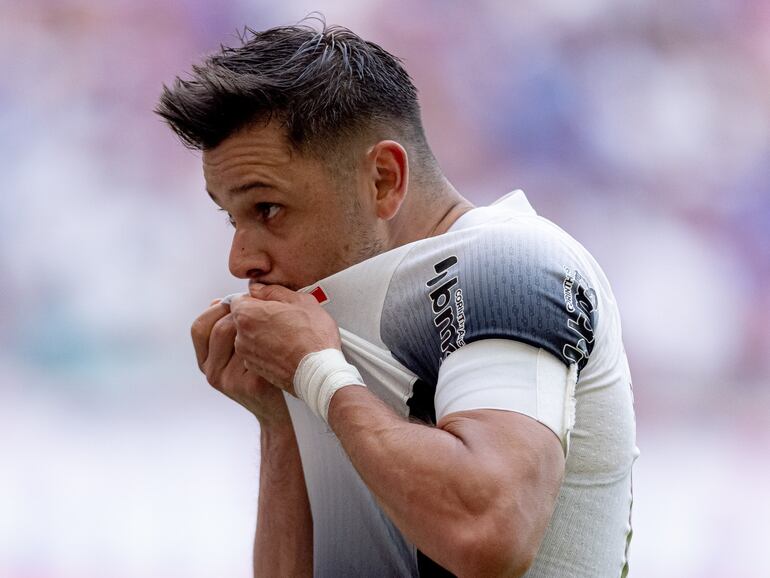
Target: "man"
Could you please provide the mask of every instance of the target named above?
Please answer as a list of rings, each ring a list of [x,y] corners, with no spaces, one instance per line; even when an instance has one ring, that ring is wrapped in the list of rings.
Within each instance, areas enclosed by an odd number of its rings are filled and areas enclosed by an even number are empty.
[[[630,376],[621,340],[619,315],[606,276],[585,249],[551,222],[537,216],[520,190],[485,208],[473,208],[443,176],[424,137],[415,87],[396,57],[345,29],[296,26],[249,33],[240,47],[224,48],[163,92],[158,111],[187,145],[201,150],[207,190],[235,227],[229,263],[233,275],[249,280],[249,294],[214,303],[193,324],[192,335],[199,364],[210,384],[252,411],[261,425],[260,491],[254,557],[255,576],[465,576],[592,577],[625,575],[630,535],[631,467],[636,455]]]

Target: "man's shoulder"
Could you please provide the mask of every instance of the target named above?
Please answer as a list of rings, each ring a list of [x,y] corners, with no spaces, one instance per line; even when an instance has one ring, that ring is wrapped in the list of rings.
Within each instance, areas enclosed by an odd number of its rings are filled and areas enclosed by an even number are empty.
[[[383,306],[381,321],[381,338],[391,351],[424,380],[434,383],[441,361],[467,343],[488,338],[514,339],[547,350],[569,364],[585,365],[592,346],[597,307],[597,296],[582,248],[560,229],[548,221],[534,216],[486,223],[451,231],[432,241],[415,245],[394,270]]]

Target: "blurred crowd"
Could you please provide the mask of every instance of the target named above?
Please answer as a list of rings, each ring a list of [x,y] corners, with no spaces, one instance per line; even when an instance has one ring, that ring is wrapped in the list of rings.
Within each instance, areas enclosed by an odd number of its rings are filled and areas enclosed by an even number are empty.
[[[751,507],[767,509],[770,466],[762,465],[770,446],[770,5],[764,0],[609,1],[605,0],[352,1],[57,0],[0,0],[0,155],[3,209],[0,215],[0,457],[8,470],[0,482],[0,575],[15,578],[216,576],[248,571],[248,542],[256,489],[253,423],[212,394],[196,372],[187,335],[190,322],[213,297],[241,289],[225,267],[230,231],[205,195],[197,154],[183,148],[152,111],[161,88],[206,53],[237,41],[237,30],[294,23],[315,9],[402,57],[419,90],[428,137],[448,177],[470,200],[483,205],[515,188],[523,188],[535,208],[579,239],[605,268],[619,302],[634,381],[640,436],[640,494],[648,500],[638,515],[648,534],[632,546],[632,560],[652,573],[662,555],[668,572],[647,575],[688,577],[757,576],[749,569],[770,568],[767,531],[751,528]],[[711,480],[699,489],[710,504],[677,509],[675,491],[692,492],[705,475]],[[126,485],[126,470],[161,468],[163,481],[147,476],[137,485]],[[186,477],[186,503],[174,489],[183,476],[168,469],[168,455],[176,452]],[[114,458],[124,443],[130,462],[92,462],[90,455]],[[718,546],[739,565],[729,565],[713,553]],[[183,519],[187,538],[169,537]],[[123,528],[114,541],[103,535],[112,525]],[[227,441],[233,427],[248,440]],[[216,463],[238,479],[210,471]],[[695,455],[700,466],[679,471]],[[198,563],[184,556],[196,544]],[[210,504],[221,499],[226,516]]]

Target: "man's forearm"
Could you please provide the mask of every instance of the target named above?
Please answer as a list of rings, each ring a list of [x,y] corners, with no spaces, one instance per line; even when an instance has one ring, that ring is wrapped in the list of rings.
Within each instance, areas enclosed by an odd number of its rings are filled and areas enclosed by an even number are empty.
[[[298,448],[293,428],[290,422],[277,426],[263,426],[261,432],[261,454],[259,499],[257,525],[254,546],[254,577],[259,578],[276,576],[311,577],[313,573],[313,533],[311,512]]]
[[[400,418],[364,387],[346,387],[336,393],[330,405],[329,422],[360,475],[386,512],[405,535],[430,557],[456,574],[519,575],[525,571],[536,551],[550,513],[551,504],[542,504],[548,511],[539,516],[522,515],[521,502],[544,502],[526,494],[528,484],[516,484],[517,475],[530,475],[527,463],[518,472],[500,466],[498,451],[511,452],[510,448],[495,447],[509,444],[507,438],[494,441],[496,430],[477,420],[459,418],[446,421],[435,428],[409,422]],[[557,463],[552,472],[561,472]]]

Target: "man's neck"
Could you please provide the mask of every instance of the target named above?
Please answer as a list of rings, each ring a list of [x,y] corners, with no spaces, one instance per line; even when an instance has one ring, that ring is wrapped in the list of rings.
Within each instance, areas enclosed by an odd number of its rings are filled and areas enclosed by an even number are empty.
[[[431,237],[440,235],[448,231],[457,220],[464,214],[474,208],[472,204],[464,198],[460,198],[454,202],[449,206],[444,214],[436,224],[432,230],[425,237]]]
[[[458,218],[475,207],[461,195],[448,181],[444,180],[429,194],[419,189],[410,191],[408,205],[401,208],[398,222],[394,223],[395,227],[390,248],[394,248],[418,240],[440,235],[448,231]]]

